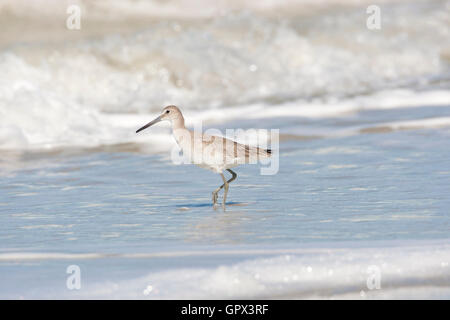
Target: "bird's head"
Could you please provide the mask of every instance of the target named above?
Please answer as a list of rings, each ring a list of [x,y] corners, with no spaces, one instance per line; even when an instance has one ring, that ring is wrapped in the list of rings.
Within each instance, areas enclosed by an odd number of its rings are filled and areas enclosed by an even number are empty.
[[[177,107],[173,105],[169,105],[171,106],[166,106],[162,111],[160,115],[156,118],[147,124],[136,131],[136,133],[137,133],[161,121],[171,121],[171,122],[175,120],[182,119],[183,118],[181,112],[178,107]]]

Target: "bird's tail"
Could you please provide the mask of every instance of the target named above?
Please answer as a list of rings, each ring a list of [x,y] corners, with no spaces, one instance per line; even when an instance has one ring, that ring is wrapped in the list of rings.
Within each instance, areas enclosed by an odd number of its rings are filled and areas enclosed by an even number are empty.
[[[261,156],[270,157],[272,153],[272,150],[271,149],[267,149],[257,148],[258,150],[258,155]]]

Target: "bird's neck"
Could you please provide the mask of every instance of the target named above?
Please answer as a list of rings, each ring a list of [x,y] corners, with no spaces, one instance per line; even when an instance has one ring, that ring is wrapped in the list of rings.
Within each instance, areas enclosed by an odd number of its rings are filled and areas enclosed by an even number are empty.
[[[181,114],[180,117],[177,118],[172,121],[172,130],[174,131],[180,129],[185,129],[184,117]]]

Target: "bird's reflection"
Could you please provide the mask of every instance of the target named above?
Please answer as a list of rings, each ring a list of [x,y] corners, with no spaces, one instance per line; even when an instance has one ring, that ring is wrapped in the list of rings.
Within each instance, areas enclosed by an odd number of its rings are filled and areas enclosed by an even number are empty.
[[[186,241],[191,242],[195,242],[200,241],[205,242],[231,244],[235,244],[244,243],[245,237],[249,235],[249,231],[245,229],[245,225],[248,220],[247,214],[248,212],[241,207],[246,204],[235,202],[227,203],[227,211],[214,211],[209,215],[186,226]],[[210,202],[208,205],[211,206]]]

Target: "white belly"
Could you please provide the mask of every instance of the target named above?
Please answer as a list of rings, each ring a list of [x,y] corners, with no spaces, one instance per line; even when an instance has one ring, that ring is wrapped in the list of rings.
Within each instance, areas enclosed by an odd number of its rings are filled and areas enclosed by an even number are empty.
[[[184,158],[190,162],[202,168],[210,170],[217,173],[221,173],[226,169],[233,168],[240,164],[239,158],[234,158],[224,153],[224,149],[222,144],[220,138],[215,142],[209,144],[202,139],[202,136],[194,137],[192,132],[185,129],[174,133],[174,136],[180,148],[182,149]]]

